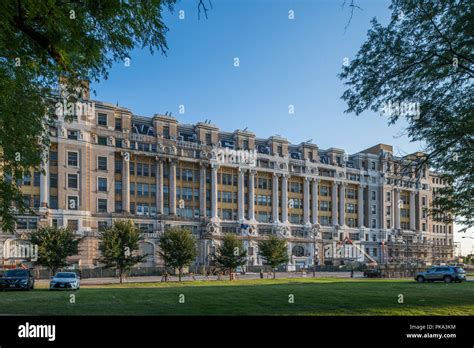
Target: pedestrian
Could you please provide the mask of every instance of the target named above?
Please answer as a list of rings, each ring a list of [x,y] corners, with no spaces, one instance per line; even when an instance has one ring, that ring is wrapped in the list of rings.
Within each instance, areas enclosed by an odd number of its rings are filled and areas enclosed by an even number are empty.
[[[351,270],[350,277],[353,278],[354,276],[354,272],[353,267]]]
[[[260,279],[263,279],[264,276],[263,271],[261,268],[260,273]]]

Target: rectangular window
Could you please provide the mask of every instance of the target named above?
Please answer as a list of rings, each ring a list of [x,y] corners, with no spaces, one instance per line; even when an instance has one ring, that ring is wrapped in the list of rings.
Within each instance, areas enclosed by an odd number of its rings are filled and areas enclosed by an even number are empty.
[[[29,174],[27,174],[23,176],[23,178],[22,185],[25,186],[30,186],[31,184],[31,175]]]
[[[101,136],[99,136],[98,139],[98,143],[99,145],[103,145],[106,146],[107,144],[107,137]]]
[[[120,181],[116,180],[115,183],[115,194],[122,194],[122,181]]]
[[[163,137],[167,139],[171,138],[170,137],[170,130],[169,126],[164,126],[163,129]]]
[[[74,130],[68,130],[67,133],[67,137],[68,139],[77,140],[78,138],[78,131]]]
[[[58,152],[56,151],[50,151],[50,155],[49,160],[51,166],[57,166],[58,164]]]
[[[58,186],[58,174],[56,173],[50,173],[50,187],[53,188],[57,188]]]
[[[98,180],[98,191],[101,192],[107,192],[107,178],[103,178],[99,177]]]
[[[77,220],[67,220],[67,228],[74,232],[78,231],[79,225],[79,221]]]
[[[34,171],[34,185],[35,187],[39,187],[40,185],[40,180],[41,174],[42,173]]]
[[[40,206],[40,196],[38,195],[34,195],[33,198],[33,207],[35,208],[39,208]]]
[[[376,192],[375,191],[371,191],[371,200],[374,200],[372,201],[376,200]]]
[[[122,130],[122,120],[119,118],[115,118],[115,130],[119,130],[118,131]]]
[[[122,173],[122,161],[117,159],[115,159],[115,173],[118,174]]]
[[[103,231],[103,230],[107,229],[108,225],[107,221],[98,221],[98,229],[99,231]]]
[[[68,162],[68,166],[78,167],[78,153],[76,152],[69,152],[68,150],[67,154]]]
[[[119,212],[118,213],[122,212],[122,201],[115,201],[115,212]]]
[[[327,186],[320,186],[319,193],[319,195],[324,196],[329,196],[329,187]]]
[[[376,205],[372,205],[371,208],[371,212],[372,214],[376,214]]]
[[[98,125],[105,126],[107,126],[107,114],[102,113],[98,113]]]
[[[52,209],[58,209],[58,196],[50,196],[49,207]]]
[[[356,194],[354,189],[347,189],[346,192],[346,197],[349,199],[356,199]]]
[[[98,199],[98,212],[101,212],[106,213],[107,211],[107,199]]]
[[[107,171],[107,157],[99,156],[98,157],[98,170]]]
[[[68,181],[68,188],[77,189],[78,189],[78,174],[69,174],[67,175]]]

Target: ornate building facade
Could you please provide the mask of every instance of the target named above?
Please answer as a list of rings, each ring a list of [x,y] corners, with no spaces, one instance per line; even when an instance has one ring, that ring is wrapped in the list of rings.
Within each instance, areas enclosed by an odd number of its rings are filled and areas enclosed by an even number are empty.
[[[24,179],[22,184],[24,195],[37,214],[18,217],[15,234],[0,233],[0,251],[5,262],[10,262],[5,251],[23,235],[41,225],[67,226],[85,238],[79,255],[70,260],[84,268],[98,265],[98,231],[118,219],[131,218],[141,231],[140,252],[150,254],[143,265],[150,266],[161,264],[157,252],[157,239],[168,226],[185,226],[197,237],[199,250],[195,265],[209,265],[216,246],[225,233],[233,233],[242,239],[248,251],[248,265],[261,265],[257,242],[271,234],[287,239],[290,259],[287,269],[305,268],[315,264],[340,264],[348,261],[385,263],[412,262],[425,264],[444,263],[453,259],[453,225],[434,222],[425,210],[431,203],[433,190],[443,185],[439,176],[425,168],[417,181],[411,174],[401,175],[391,146],[380,144],[351,155],[338,148],[321,149],[313,143],[292,144],[280,135],[263,140],[248,130],[222,131],[210,123],[182,124],[169,115],[156,115],[150,118],[133,115],[129,109],[101,102],[84,100],[80,113],[70,122],[65,122],[61,112],[51,132],[51,144],[48,163],[44,167],[44,175],[39,169]]]

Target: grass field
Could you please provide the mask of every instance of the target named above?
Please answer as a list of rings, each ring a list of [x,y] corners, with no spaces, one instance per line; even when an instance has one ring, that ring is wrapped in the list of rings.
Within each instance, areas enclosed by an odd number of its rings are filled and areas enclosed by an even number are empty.
[[[410,280],[310,278],[294,279],[288,278],[273,280],[200,281],[177,283],[135,283],[94,286],[84,286],[78,291],[50,291],[41,288],[28,292],[0,292],[0,314],[69,315],[403,315],[474,315],[474,282],[465,282],[461,284],[429,283],[420,284]],[[70,294],[75,294],[75,303],[70,303]],[[184,295],[184,303],[179,303],[180,295]],[[294,303],[289,303],[290,295],[294,295]],[[403,303],[399,303],[399,295],[403,295]]]

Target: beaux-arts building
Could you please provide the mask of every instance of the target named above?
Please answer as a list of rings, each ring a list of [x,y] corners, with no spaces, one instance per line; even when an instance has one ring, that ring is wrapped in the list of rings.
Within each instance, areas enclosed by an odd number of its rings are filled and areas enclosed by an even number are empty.
[[[28,231],[47,224],[69,227],[85,237],[80,254],[70,260],[84,267],[95,267],[99,255],[97,232],[117,219],[131,218],[143,234],[139,252],[150,254],[144,266],[161,265],[157,252],[157,238],[167,226],[187,226],[198,239],[198,265],[209,265],[216,245],[225,233],[233,233],[243,239],[249,255],[249,265],[262,265],[256,241],[272,234],[287,239],[290,258],[289,270],[316,264],[339,264],[343,261],[368,261],[372,259],[380,263],[403,263],[408,261],[427,264],[447,262],[453,258],[453,225],[434,222],[426,211],[432,200],[433,190],[443,185],[439,177],[425,168],[419,180],[400,175],[391,146],[380,144],[351,155],[338,148],[321,149],[313,143],[291,144],[280,135],[262,139],[246,129],[226,132],[207,122],[201,122],[194,125],[182,124],[169,115],[156,115],[151,118],[133,115],[129,109],[86,99],[71,123],[60,116],[51,131],[49,161],[44,167],[46,176],[35,170],[22,181],[23,190],[30,205],[37,211],[37,216],[19,216],[15,234],[0,233],[0,254],[11,247]]]

